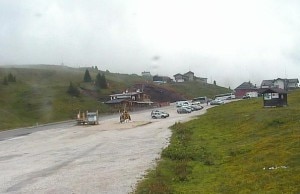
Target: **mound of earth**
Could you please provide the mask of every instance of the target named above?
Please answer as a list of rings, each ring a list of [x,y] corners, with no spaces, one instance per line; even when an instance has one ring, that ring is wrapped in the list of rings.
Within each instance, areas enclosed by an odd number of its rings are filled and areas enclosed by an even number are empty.
[[[175,102],[181,100],[186,100],[183,95],[180,94],[175,91],[172,90],[156,84],[148,84],[150,83],[144,84],[135,84],[133,87],[133,89],[142,89],[144,93],[150,96],[151,101],[156,102]]]

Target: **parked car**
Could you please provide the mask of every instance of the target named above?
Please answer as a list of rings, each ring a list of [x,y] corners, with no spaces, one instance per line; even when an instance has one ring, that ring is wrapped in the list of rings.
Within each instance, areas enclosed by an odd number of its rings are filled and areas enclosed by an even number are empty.
[[[157,110],[155,110],[151,112],[151,117],[154,119],[162,118],[166,118],[169,117],[169,113],[163,111]]]
[[[192,111],[197,111],[203,109],[203,106],[199,105],[191,105]]]
[[[246,95],[241,98],[243,99],[250,99],[250,96],[248,95]]]
[[[220,105],[226,103],[222,100],[217,100],[219,99],[215,100],[212,100],[210,103],[210,105]]]
[[[181,107],[177,109],[177,113],[181,114],[184,113],[191,113],[192,111],[192,110],[186,107]]]
[[[176,103],[176,107],[180,107],[189,105],[189,102],[187,101],[177,101]]]

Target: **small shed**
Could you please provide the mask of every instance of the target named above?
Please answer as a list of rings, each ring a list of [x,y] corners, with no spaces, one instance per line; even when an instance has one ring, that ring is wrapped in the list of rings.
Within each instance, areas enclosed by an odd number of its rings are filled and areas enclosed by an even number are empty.
[[[264,107],[280,107],[287,106],[287,91],[279,88],[267,88],[262,90],[261,93],[263,95],[263,99]]]

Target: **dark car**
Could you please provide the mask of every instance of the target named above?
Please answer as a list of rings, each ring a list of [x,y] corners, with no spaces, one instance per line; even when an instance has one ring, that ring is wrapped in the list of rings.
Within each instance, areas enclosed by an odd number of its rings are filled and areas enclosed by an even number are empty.
[[[184,107],[179,108],[177,109],[177,113],[181,114],[184,113],[190,113],[193,111],[191,109]]]
[[[191,105],[192,111],[197,111],[203,109],[203,106],[199,105]]]

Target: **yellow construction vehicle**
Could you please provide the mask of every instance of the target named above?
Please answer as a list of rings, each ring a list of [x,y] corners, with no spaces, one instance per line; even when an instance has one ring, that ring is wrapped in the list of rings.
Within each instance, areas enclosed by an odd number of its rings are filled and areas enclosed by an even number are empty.
[[[85,125],[83,124],[94,125],[99,124],[99,120],[98,122],[99,117],[98,110],[95,112],[91,112],[85,111],[87,112],[81,112],[79,111],[77,115],[77,124],[80,124]]]

